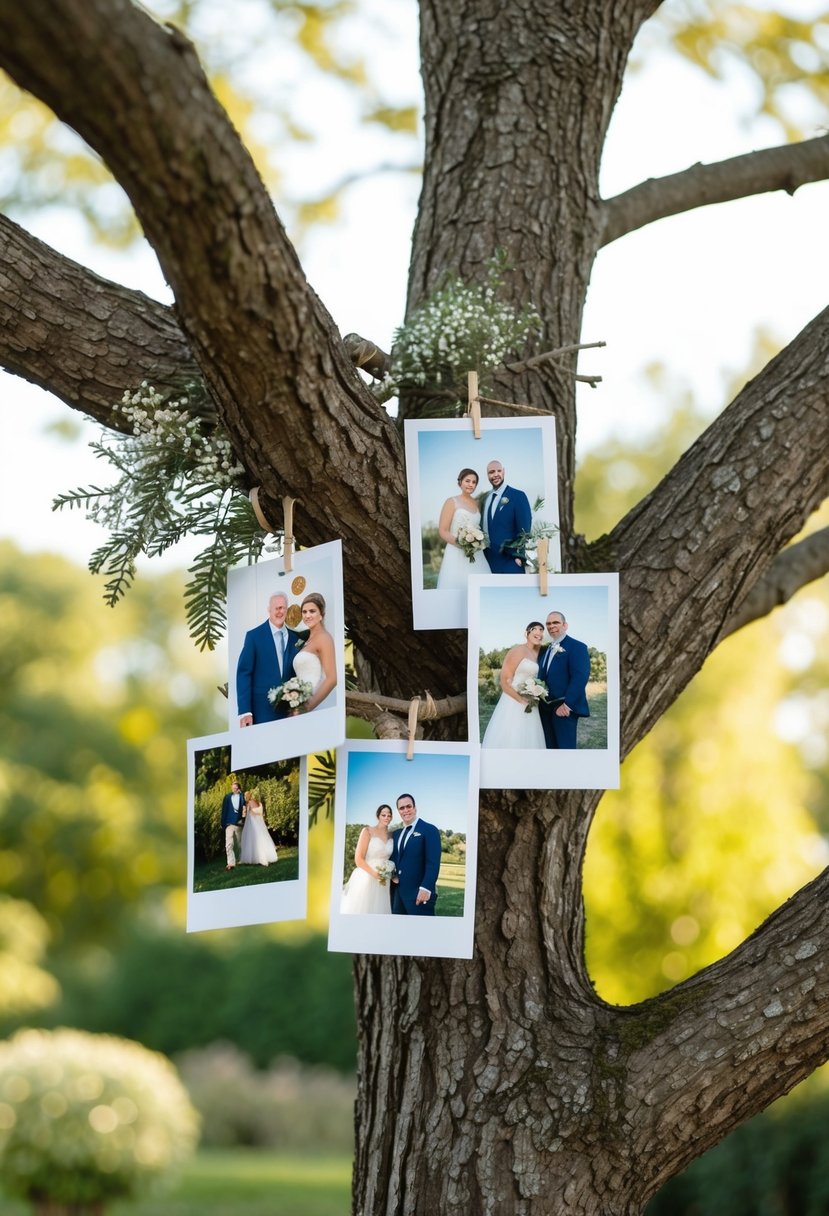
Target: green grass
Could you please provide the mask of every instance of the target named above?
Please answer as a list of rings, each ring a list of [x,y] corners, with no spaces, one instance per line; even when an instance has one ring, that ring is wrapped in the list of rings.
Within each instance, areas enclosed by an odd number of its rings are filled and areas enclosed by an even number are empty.
[[[206,863],[197,863],[194,867],[194,891],[199,892],[232,889],[262,884],[294,880],[298,878],[299,864],[298,847],[278,847],[278,862],[270,866],[248,865],[238,865],[231,871],[226,871],[226,860],[224,855]]]
[[[350,1157],[280,1155],[263,1151],[237,1149],[203,1151],[190,1163],[174,1190],[151,1199],[115,1203],[106,1208],[106,1216],[237,1216],[244,1211],[244,1216],[347,1216],[351,1209],[350,1197],[352,1164]],[[0,1209],[4,1216],[31,1216],[31,1208],[24,1203],[4,1201]]]
[[[436,917],[463,917],[464,903],[464,890],[456,888],[444,886],[439,881],[437,889],[438,898],[435,913]]]

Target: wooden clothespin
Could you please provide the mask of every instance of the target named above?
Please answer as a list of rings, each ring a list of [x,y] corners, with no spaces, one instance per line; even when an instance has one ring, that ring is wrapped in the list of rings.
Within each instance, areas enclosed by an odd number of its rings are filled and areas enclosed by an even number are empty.
[[[410,702],[408,714],[408,741],[406,759],[410,761],[413,759],[415,736],[417,725],[421,698],[417,696]]]
[[[473,426],[474,437],[476,440],[481,438],[481,405],[479,393],[478,379],[478,375],[477,371],[468,371],[468,405],[467,414],[471,417]]]
[[[549,542],[547,538],[539,538],[537,545],[537,549],[540,585],[539,583],[540,595],[546,597],[548,593],[548,558]]]
[[[286,496],[283,498],[284,530],[284,547],[283,551],[284,561],[284,569],[286,573],[292,572],[292,562],[294,538],[293,533],[293,512],[294,504],[299,500]]]

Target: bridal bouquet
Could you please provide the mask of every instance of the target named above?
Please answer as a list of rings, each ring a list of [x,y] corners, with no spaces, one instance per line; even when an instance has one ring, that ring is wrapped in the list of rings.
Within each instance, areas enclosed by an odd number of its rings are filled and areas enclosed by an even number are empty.
[[[292,677],[280,686],[269,689],[267,695],[269,702],[273,705],[277,705],[283,702],[287,704],[291,710],[298,709],[308,701],[313,693],[313,687],[310,682],[302,680],[297,677]]]
[[[533,707],[542,701],[546,703],[549,699],[547,686],[545,682],[533,676],[522,681],[515,687],[515,691],[526,701],[524,713],[530,713]]]
[[[375,868],[378,874],[378,880],[381,886],[385,886],[387,882],[392,876],[396,869],[394,862],[390,860],[382,860],[376,863]]]
[[[486,541],[483,531],[479,528],[469,525],[459,525],[455,540],[469,561],[473,562],[477,552],[483,551],[486,546]]]

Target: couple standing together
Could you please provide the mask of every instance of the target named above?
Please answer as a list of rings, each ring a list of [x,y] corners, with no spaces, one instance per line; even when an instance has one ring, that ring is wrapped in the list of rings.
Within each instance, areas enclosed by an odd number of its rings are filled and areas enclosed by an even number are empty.
[[[326,604],[323,596],[315,592],[309,593],[301,602],[302,621],[309,633],[305,639],[286,626],[288,599],[284,592],[271,594],[268,604],[268,620],[247,632],[237,665],[236,682],[239,725],[243,727],[280,720],[295,712],[284,699],[273,704],[268,695],[294,677],[311,685],[311,697],[301,706],[304,712],[310,712],[323,702],[336,684],[336,666],[333,639],[324,626]]]
[[[264,808],[255,789],[243,795],[240,784],[234,780],[231,785],[231,791],[222,798],[221,825],[224,835],[227,864],[226,871],[232,871],[236,866],[236,852],[239,848],[239,864],[255,864],[266,866],[277,862],[278,854],[268,831],[264,816]]]
[[[393,816],[389,804],[381,804],[375,813],[376,827],[363,827],[355,852],[355,867],[344,889],[340,911],[346,914],[386,914],[434,916],[442,849],[439,829],[419,818],[414,798],[409,794],[401,794],[395,802],[404,827],[392,832],[388,830]]]
[[[563,613],[555,611],[548,615],[546,625],[551,642],[543,648],[544,626],[538,621],[530,622],[525,632],[526,642],[511,648],[505,657],[500,676],[501,695],[484,734],[482,747],[489,748],[573,750],[577,748],[577,729],[579,718],[589,716],[586,687],[590,674],[590,659],[587,645],[568,635],[568,625]],[[518,691],[525,681],[537,679],[546,685],[548,702],[534,703]]]
[[[525,537],[532,527],[532,512],[526,493],[505,484],[505,471],[501,462],[494,460],[487,465],[487,476],[492,488],[480,504],[474,497],[479,481],[477,472],[469,468],[462,469],[457,479],[461,494],[446,499],[440,514],[438,528],[440,537],[446,544],[437,580],[437,588],[443,590],[465,587],[471,574],[522,574],[525,567]],[[486,547],[469,559],[458,543],[458,533],[461,528],[480,529],[485,535]]]

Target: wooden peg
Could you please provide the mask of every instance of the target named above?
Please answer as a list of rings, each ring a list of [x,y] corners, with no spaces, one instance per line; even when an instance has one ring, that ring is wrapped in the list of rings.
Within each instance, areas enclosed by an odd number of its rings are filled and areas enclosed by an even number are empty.
[[[477,441],[481,438],[481,400],[479,395],[478,376],[477,371],[468,371],[468,414],[472,420],[474,437]]]
[[[413,759],[415,736],[417,725],[421,698],[417,696],[410,702],[408,714],[408,741],[406,759],[410,761]]]
[[[546,597],[548,593],[548,558],[549,542],[547,538],[539,538],[537,545],[537,549],[540,585],[540,595]]]

